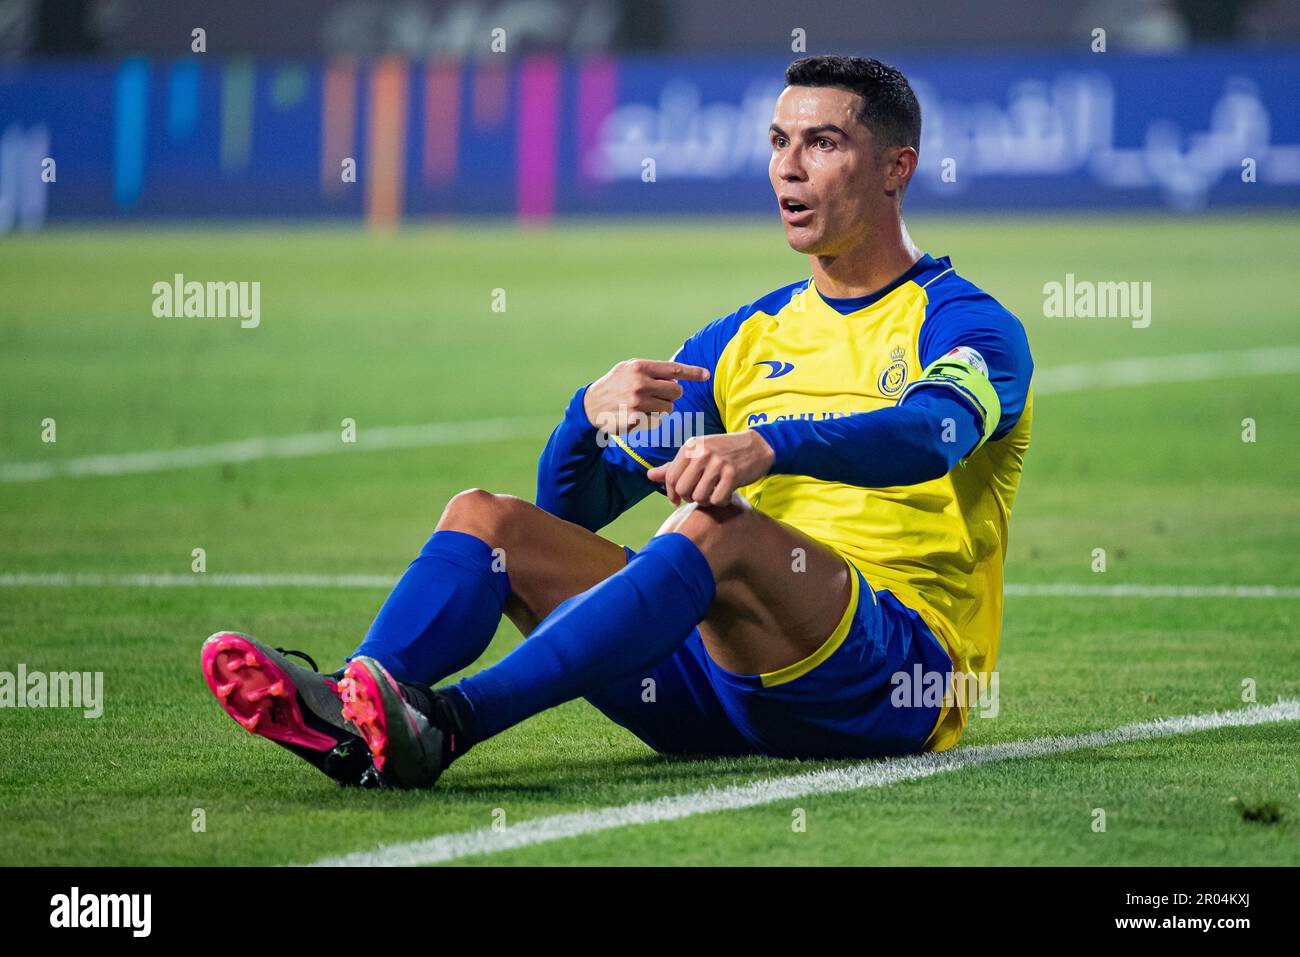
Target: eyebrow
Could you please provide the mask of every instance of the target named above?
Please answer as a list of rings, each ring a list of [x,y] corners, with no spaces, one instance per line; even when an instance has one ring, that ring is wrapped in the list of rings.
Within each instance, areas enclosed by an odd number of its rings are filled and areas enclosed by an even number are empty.
[[[807,137],[818,135],[828,132],[835,133],[847,139],[849,138],[846,131],[834,124],[821,124],[804,130],[804,136]],[[790,135],[774,123],[769,126],[769,132],[785,136]]]

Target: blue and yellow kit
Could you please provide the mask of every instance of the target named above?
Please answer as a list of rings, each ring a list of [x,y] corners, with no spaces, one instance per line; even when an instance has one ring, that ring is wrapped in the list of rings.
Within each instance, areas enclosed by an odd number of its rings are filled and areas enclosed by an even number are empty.
[[[660,671],[661,694],[677,692],[684,703],[678,716],[639,707],[641,683],[591,698],[599,708],[661,750],[837,756],[948,748],[957,742],[967,721],[966,707],[949,697],[942,705],[915,710],[890,705],[891,677],[914,666],[980,675],[993,671],[998,655],[1009,522],[1030,437],[1032,360],[1023,327],[998,301],[956,273],[949,259],[924,255],[901,277],[870,296],[839,300],[822,295],[811,278],[785,286],[710,324],[686,341],[675,358],[711,370],[706,382],[686,382],[671,416],[657,428],[631,432],[592,452],[593,429],[585,420],[580,389],[540,461],[538,504],[595,531],[658,487],[645,478],[646,469],[671,460],[688,435],[757,429],[775,450],[772,473],[739,491],[756,509],[831,547],[857,570],[853,599],[837,632],[810,659],[771,675],[731,675],[712,665],[696,634]]]

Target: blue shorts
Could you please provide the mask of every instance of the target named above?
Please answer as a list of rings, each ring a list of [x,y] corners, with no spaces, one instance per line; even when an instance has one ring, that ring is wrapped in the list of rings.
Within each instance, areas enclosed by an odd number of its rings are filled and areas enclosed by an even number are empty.
[[[697,629],[675,653],[642,676],[634,676],[587,698],[597,708],[658,752],[675,754],[760,755],[805,759],[885,756],[919,752],[939,720],[941,708],[912,703],[897,707],[891,700],[893,674],[913,675],[915,666],[947,676],[952,667],[950,657],[920,616],[886,591],[873,591],[855,569],[852,596],[840,625],[821,648],[806,659],[780,671],[763,675],[740,675],[723,670],[709,656]]]

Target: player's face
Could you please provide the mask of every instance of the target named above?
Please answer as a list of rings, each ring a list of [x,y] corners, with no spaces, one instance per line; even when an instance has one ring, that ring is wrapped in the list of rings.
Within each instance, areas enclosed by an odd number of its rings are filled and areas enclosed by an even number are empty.
[[[788,242],[794,250],[813,255],[837,255],[859,244],[880,212],[882,171],[876,160],[870,133],[856,116],[861,101],[857,94],[841,88],[788,86],[778,98],[769,134],[772,150],[768,174],[777,199]]]

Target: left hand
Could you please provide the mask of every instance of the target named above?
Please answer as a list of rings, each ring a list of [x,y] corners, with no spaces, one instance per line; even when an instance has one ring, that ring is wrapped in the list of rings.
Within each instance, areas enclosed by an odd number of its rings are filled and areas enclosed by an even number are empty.
[[[742,432],[693,437],[684,443],[670,463],[650,469],[646,476],[653,482],[664,484],[670,501],[676,506],[686,502],[716,505],[727,504],[736,490],[757,480],[768,473],[774,461],[774,453],[770,445],[754,430]]]

